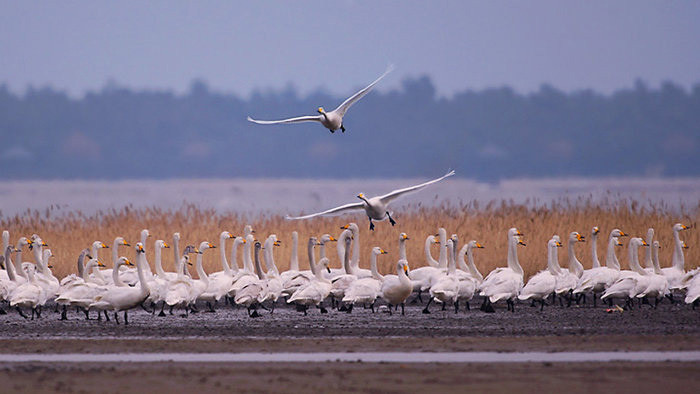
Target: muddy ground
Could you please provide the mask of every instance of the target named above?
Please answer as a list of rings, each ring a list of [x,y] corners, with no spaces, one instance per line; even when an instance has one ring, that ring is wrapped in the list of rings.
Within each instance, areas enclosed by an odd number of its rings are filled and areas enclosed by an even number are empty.
[[[129,326],[111,321],[84,320],[84,314],[69,311],[69,321],[60,321],[52,307],[45,308],[41,320],[26,320],[13,311],[0,317],[0,353],[209,352],[442,351],[603,351],[644,350],[700,350],[700,309],[664,303],[655,310],[647,306],[632,311],[607,313],[605,307],[550,307],[541,312],[524,304],[517,305],[515,314],[500,308],[488,315],[475,308],[458,314],[435,306],[429,316],[421,313],[422,306],[407,306],[406,315],[379,313],[357,308],[350,314],[331,310],[327,315],[313,309],[306,317],[289,307],[278,307],[272,315],[262,310],[262,317],[250,319],[244,309],[221,305],[215,313],[200,312],[184,318],[177,315],[158,317],[137,309],[129,313]],[[533,363],[497,364],[305,363],[165,363],[61,363],[0,363],[1,392],[192,392],[196,390],[262,392],[514,392],[588,392],[613,391],[617,393],[661,392],[697,392],[695,377],[700,374],[700,363]]]
[[[109,322],[94,320],[96,312],[91,313],[93,320],[86,321],[84,314],[69,311],[69,321],[60,321],[52,306],[45,307],[41,318],[33,321],[22,318],[14,310],[0,317],[0,338],[91,337],[193,337],[216,338],[257,337],[302,337],[306,338],[388,336],[415,337],[482,337],[529,336],[692,335],[700,336],[700,309],[694,310],[687,305],[664,303],[653,309],[647,306],[630,311],[607,313],[606,307],[576,306],[569,308],[556,306],[545,308],[543,312],[526,304],[517,305],[515,313],[507,312],[503,307],[490,314],[479,311],[477,305],[469,311],[456,314],[451,310],[441,311],[439,307],[433,306],[431,315],[421,313],[422,306],[407,306],[405,317],[398,313],[390,315],[384,312],[372,313],[369,309],[355,308],[351,314],[331,310],[327,315],[311,309],[307,317],[290,307],[278,307],[272,314],[261,310],[260,318],[249,318],[245,309],[221,305],[214,313],[201,312],[185,318],[174,315],[163,317],[154,316],[140,309],[129,311],[129,325],[124,325],[122,315],[118,326],[113,319]]]

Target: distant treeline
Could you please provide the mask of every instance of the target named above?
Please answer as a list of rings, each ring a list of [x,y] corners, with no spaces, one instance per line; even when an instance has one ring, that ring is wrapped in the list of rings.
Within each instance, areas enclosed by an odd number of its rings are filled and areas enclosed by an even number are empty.
[[[187,95],[179,95],[166,91],[135,91],[110,84],[77,100],[51,88],[31,89],[21,96],[0,85],[0,173],[5,179],[68,178],[261,177],[434,177],[453,167],[459,176],[489,180],[514,177],[589,176],[700,176],[700,83],[689,91],[669,82],[652,89],[640,81],[632,88],[605,95],[588,90],[566,93],[544,84],[536,93],[522,95],[506,87],[459,93],[450,98],[439,98],[429,77],[404,80],[400,89],[385,93],[373,92],[355,105],[344,121],[348,132],[331,134],[316,123],[264,127],[246,122],[247,115],[266,120],[314,113],[320,105],[331,110],[345,98],[317,92],[301,98],[292,87],[278,92],[253,93],[249,99],[213,91],[203,81],[194,81]]]

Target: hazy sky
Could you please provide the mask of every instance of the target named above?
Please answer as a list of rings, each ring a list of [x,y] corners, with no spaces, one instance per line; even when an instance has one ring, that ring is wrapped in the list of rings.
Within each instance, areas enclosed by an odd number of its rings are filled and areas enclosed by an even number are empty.
[[[653,85],[667,79],[688,86],[700,81],[700,1],[531,1],[515,2],[487,1],[279,1],[224,2],[134,1],[76,1],[44,2],[0,0],[0,83],[7,83],[13,91],[23,92],[27,85],[59,87],[77,96],[91,89],[99,89],[110,79],[128,87],[170,89],[184,93],[194,77],[206,80],[213,89],[246,95],[256,88],[282,89],[290,82],[305,93],[320,87],[342,95],[378,76],[390,62],[398,67],[380,89],[396,87],[405,76],[431,75],[439,93],[448,95],[459,90],[509,85],[524,93],[535,90],[544,82],[565,90],[592,88],[604,92],[631,85],[638,76]]]

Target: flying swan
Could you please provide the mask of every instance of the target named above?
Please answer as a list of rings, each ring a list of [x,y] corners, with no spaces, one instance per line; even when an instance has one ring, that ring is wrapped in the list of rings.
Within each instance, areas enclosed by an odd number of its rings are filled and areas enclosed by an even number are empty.
[[[325,127],[332,133],[339,129],[344,133],[345,129],[343,122],[343,118],[348,109],[356,102],[370,92],[375,85],[389,73],[393,70],[393,66],[389,66],[383,74],[373,82],[347,99],[335,109],[330,112],[326,112],[323,107],[319,107],[317,111],[320,115],[313,115],[297,117],[281,120],[267,121],[254,119],[249,116],[247,120],[254,123],[261,124],[281,124],[292,123],[309,122],[313,121],[321,123]]]
[[[348,211],[363,209],[369,218],[370,224],[370,230],[374,230],[374,225],[371,220],[381,221],[388,218],[393,227],[396,223],[388,210],[388,204],[397,198],[405,194],[419,190],[429,185],[440,181],[455,174],[454,169],[441,177],[424,183],[404,188],[395,190],[384,195],[370,198],[368,199],[362,192],[356,196],[363,201],[360,202],[347,204],[321,212],[303,216],[296,217],[286,216],[287,220],[298,220],[307,219],[319,216],[333,215]]]

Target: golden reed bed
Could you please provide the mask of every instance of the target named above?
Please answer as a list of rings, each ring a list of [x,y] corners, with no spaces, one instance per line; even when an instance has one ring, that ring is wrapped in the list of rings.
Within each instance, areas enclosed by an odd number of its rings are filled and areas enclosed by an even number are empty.
[[[504,202],[480,206],[476,203],[430,208],[415,206],[394,213],[398,224],[392,228],[387,221],[378,223],[374,232],[369,231],[367,219],[360,214],[300,221],[289,221],[278,215],[262,214],[250,220],[238,214],[222,214],[187,204],[177,210],[123,208],[87,215],[77,212],[58,216],[50,209],[42,212],[32,211],[9,218],[0,218],[0,230],[9,229],[13,243],[22,235],[37,233],[48,243],[55,256],[52,261],[55,275],[61,277],[77,271],[76,262],[80,250],[90,246],[93,241],[100,240],[111,246],[115,236],[123,236],[133,245],[137,242],[141,228],[148,228],[152,235],[147,246],[149,263],[153,266],[153,240],[163,239],[170,243],[174,231],[182,234],[181,245],[194,244],[207,240],[218,245],[218,235],[223,229],[240,236],[245,224],[252,224],[259,240],[274,232],[283,243],[275,251],[275,259],[280,271],[288,268],[291,249],[291,231],[298,231],[300,267],[307,268],[306,242],[309,236],[327,233],[337,237],[341,231],[340,226],[355,220],[361,229],[361,266],[368,268],[370,249],[379,245],[390,253],[379,258],[379,270],[384,273],[394,272],[398,253],[398,233],[405,232],[411,237],[407,244],[409,263],[413,268],[425,265],[424,248],[425,237],[436,232],[438,227],[446,227],[448,234],[457,233],[462,243],[475,238],[487,248],[475,252],[477,266],[483,274],[506,263],[506,230],[514,225],[524,233],[527,246],[519,248],[519,258],[527,277],[546,267],[546,243],[553,234],[559,234],[564,240],[570,231],[577,231],[589,238],[593,225],[602,228],[598,243],[599,259],[604,262],[607,233],[616,227],[635,236],[645,236],[648,227],[653,227],[661,244],[660,256],[661,266],[669,266],[672,249],[672,225],[677,222],[692,225],[691,229],[681,233],[681,237],[691,248],[686,250],[686,269],[697,267],[700,261],[700,233],[695,225],[700,217],[700,206],[682,209],[682,214],[666,207],[640,208],[640,204],[623,201],[600,204],[583,201],[560,200],[545,208],[535,208]],[[206,272],[220,271],[219,250],[206,251],[204,259]],[[586,269],[591,267],[589,243],[576,244],[577,256]],[[172,270],[172,251],[165,249],[163,261],[166,270]],[[341,266],[333,242],[329,255],[333,267]],[[623,268],[627,268],[627,247],[617,249]],[[100,251],[101,260],[111,267],[111,249]],[[567,254],[565,245],[560,251],[560,263],[566,267]],[[122,248],[119,253],[133,259],[133,248]],[[437,259],[438,247],[433,245],[433,256]],[[32,261],[31,256],[25,255],[24,261]],[[226,255],[230,256],[230,240]],[[628,238],[622,238],[626,246]]]

